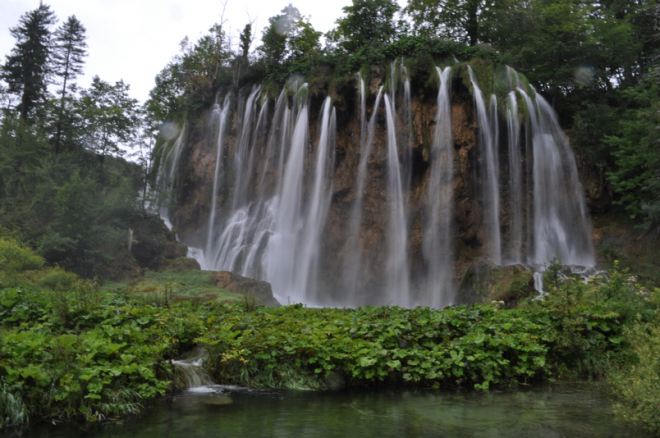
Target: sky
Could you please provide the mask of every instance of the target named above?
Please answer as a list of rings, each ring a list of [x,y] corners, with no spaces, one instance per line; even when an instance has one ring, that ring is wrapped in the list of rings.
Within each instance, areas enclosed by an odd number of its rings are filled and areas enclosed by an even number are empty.
[[[342,7],[351,4],[351,0],[296,1],[290,0],[226,0],[193,0],[44,0],[59,19],[53,30],[70,16],[75,15],[87,29],[88,56],[85,61],[84,76],[79,76],[77,84],[87,88],[96,74],[106,82],[114,83],[122,78],[130,87],[130,96],[144,102],[148,97],[148,92],[153,88],[155,75],[179,52],[179,44],[186,35],[193,41],[204,35],[213,24],[220,22],[224,4],[225,28],[231,37],[235,48],[238,44],[238,35],[249,21],[254,20],[253,33],[260,38],[262,29],[267,25],[269,17],[277,15],[289,2],[299,9],[302,15],[308,18],[315,30],[325,32],[335,27],[335,21],[343,15]],[[24,13],[36,9],[39,5],[39,0],[0,0],[0,62],[4,63],[16,42],[8,28],[16,26]]]

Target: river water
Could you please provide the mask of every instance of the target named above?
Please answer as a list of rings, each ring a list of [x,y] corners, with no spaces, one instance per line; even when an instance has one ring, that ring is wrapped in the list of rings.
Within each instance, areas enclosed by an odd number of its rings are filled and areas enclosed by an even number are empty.
[[[595,385],[578,383],[558,383],[509,391],[492,390],[488,392],[458,391],[399,390],[371,392],[325,392],[278,390],[255,390],[226,386],[209,386],[183,392],[176,396],[157,401],[144,415],[119,422],[95,426],[91,430],[83,431],[76,427],[42,427],[26,431],[0,434],[4,437],[51,438],[103,437],[124,438],[159,437],[185,438],[228,437],[448,437],[637,437],[650,436],[635,428],[617,423],[613,416],[610,402]]]

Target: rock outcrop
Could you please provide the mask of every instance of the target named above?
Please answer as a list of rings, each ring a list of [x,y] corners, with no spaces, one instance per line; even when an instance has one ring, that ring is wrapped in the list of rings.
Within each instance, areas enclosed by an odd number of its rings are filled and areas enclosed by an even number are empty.
[[[252,297],[261,305],[272,307],[279,307],[278,301],[274,299],[271,287],[269,283],[240,276],[227,271],[220,271],[215,274],[214,280],[214,284],[230,292],[250,298]]]

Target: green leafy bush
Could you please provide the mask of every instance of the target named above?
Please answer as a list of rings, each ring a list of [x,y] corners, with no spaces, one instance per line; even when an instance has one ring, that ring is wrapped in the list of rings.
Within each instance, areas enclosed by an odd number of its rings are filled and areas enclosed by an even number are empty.
[[[76,274],[67,271],[59,267],[51,268],[41,273],[40,277],[37,281],[37,284],[41,287],[54,291],[61,290],[70,290],[77,286],[80,280]]]
[[[25,287],[0,289],[0,414],[4,415],[2,427],[24,423],[30,418],[36,420],[48,418],[54,421],[73,419],[97,421],[140,412],[145,401],[164,394],[170,386],[172,371],[169,361],[193,346],[193,340],[202,333],[203,325],[200,319],[204,314],[199,305],[189,302],[172,303],[167,309],[140,304],[123,294],[95,292],[94,305],[82,305],[79,291],[74,290],[62,293]],[[62,313],[62,299],[66,302],[67,314]],[[86,282],[77,282],[75,288],[85,287]]]
[[[19,273],[28,270],[34,270],[39,269],[43,266],[45,262],[43,258],[37,255],[30,249],[16,240],[9,238],[0,238],[0,271],[15,273]]]
[[[642,426],[656,433],[660,433],[660,328],[656,323],[637,324],[631,328],[626,328],[624,332],[625,338],[636,358],[636,363],[619,368],[608,380],[611,386],[612,393],[619,402],[614,406],[615,413],[625,421]],[[660,290],[656,289],[655,293],[660,295]]]
[[[430,386],[471,384],[484,389],[491,384],[507,384],[542,377],[552,372],[544,365],[552,335],[545,327],[532,321],[523,311],[516,315],[497,311],[489,306],[460,307],[438,311],[427,308],[403,309],[396,307],[363,308],[354,310],[326,309],[307,309],[300,306],[290,306],[277,309],[261,309],[248,313],[232,311],[214,324],[200,341],[206,345],[212,359],[210,370],[222,381],[260,386],[295,387],[300,379],[290,382],[287,378],[290,369],[299,370],[297,376],[309,381],[311,387],[324,387],[324,381],[336,373],[342,374],[350,385],[359,386],[382,384],[412,384]]]

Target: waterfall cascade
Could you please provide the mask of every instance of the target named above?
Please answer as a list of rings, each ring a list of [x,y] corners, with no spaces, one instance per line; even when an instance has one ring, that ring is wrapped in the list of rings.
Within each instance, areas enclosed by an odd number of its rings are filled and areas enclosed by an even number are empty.
[[[431,150],[431,167],[428,188],[426,192],[424,236],[422,249],[427,267],[425,295],[431,297],[431,305],[435,307],[441,307],[451,304],[453,300],[452,260],[451,254],[453,183],[453,146],[451,132],[451,114],[449,88],[451,68],[447,67],[443,70],[437,69],[440,80],[439,91],[437,101],[437,111],[435,128]]]
[[[555,256],[568,265],[593,266],[595,262],[589,221],[572,151],[550,105],[529,86],[525,86],[513,69],[507,69],[509,88],[505,94],[485,96],[471,68],[466,67],[473,98],[473,116],[462,114],[452,103],[457,88],[469,86],[452,78],[463,64],[437,69],[438,90],[432,119],[420,123],[419,98],[411,93],[411,80],[403,64],[391,63],[389,88],[368,86],[358,75],[354,119],[336,110],[330,97],[312,99],[308,85],[293,84],[282,91],[272,108],[261,87],[253,87],[248,93],[222,97],[212,110],[203,144],[211,158],[204,161],[213,182],[197,190],[205,199],[196,203],[201,214],[185,216],[185,198],[177,211],[162,207],[161,215],[187,231],[181,237],[205,270],[226,270],[271,282],[275,296],[281,303],[302,302],[312,306],[400,305],[441,307],[455,303],[457,276],[466,247],[497,264],[525,264],[540,269]],[[201,167],[181,163],[195,154],[185,154],[183,131],[163,152],[158,181],[160,190],[176,190],[176,172],[192,175]],[[471,133],[455,138],[454,125],[473,120]],[[474,147],[466,146],[466,138],[473,138]],[[469,217],[470,227],[457,217]]]
[[[194,351],[192,355],[186,359],[178,360],[174,360],[171,362],[174,367],[175,372],[179,374],[182,382],[185,386],[185,389],[197,388],[212,383],[211,379],[206,375],[203,369],[203,362],[207,354],[202,350],[198,351]]]

